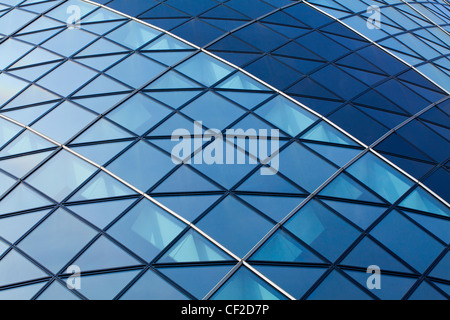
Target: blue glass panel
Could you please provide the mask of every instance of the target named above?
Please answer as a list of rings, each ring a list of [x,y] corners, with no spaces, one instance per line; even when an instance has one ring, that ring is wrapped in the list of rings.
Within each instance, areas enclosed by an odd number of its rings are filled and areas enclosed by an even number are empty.
[[[25,82],[16,78],[9,76],[4,73],[0,74],[0,107],[14,96],[25,88],[28,84]]]
[[[80,291],[84,295],[91,300],[111,300],[133,279],[138,275],[140,271],[127,271],[96,275],[84,276],[82,281],[82,285]]]
[[[192,222],[202,213],[221,197],[218,195],[202,195],[188,196],[179,195],[175,196],[170,196],[158,197],[154,196],[154,199],[188,220]]]
[[[67,289],[57,281],[55,281],[36,299],[39,300],[48,300],[52,301],[71,300],[80,300],[80,298],[79,298],[73,294]]]
[[[242,257],[272,228],[272,224],[245,206],[234,198],[229,196],[218,205],[196,224],[197,226],[234,253]]]
[[[446,243],[450,243],[450,220],[439,219],[432,217],[420,214],[412,213],[404,211],[408,216],[433,233],[441,239]]]
[[[152,259],[163,249],[185,228],[184,224],[149,201],[144,199],[111,227],[107,232],[130,249],[148,261]]]
[[[11,188],[16,182],[16,180],[0,172],[0,176],[1,180],[0,185],[0,195],[1,195]]]
[[[232,260],[230,256],[215,246],[215,245],[199,234],[191,229],[171,248],[167,252],[164,256],[159,259],[157,263],[189,262],[198,262]]]
[[[14,243],[26,232],[32,227],[48,213],[48,211],[44,211],[42,212],[37,212],[31,213],[0,219],[0,236],[12,243]]]
[[[357,267],[366,268],[371,265],[378,265],[383,270],[395,271],[402,272],[411,273],[411,270],[406,267],[399,261],[394,257],[369,238],[365,236],[357,245],[347,256],[341,263],[343,265],[355,266]]]
[[[286,99],[281,97],[277,97],[264,105],[257,110],[256,113],[277,126],[292,136],[296,136],[316,121],[317,117]]]
[[[304,144],[325,158],[331,161],[340,167],[342,167],[347,164],[350,160],[354,159],[361,151],[360,149],[346,148],[322,144],[310,143],[305,142]]]
[[[55,156],[41,167],[38,171],[34,172],[26,181],[32,185],[57,201],[61,201],[73,191],[77,187],[96,171],[95,167],[66,151],[61,151]]]
[[[160,34],[160,32],[142,24],[135,21],[130,21],[124,25],[107,35],[108,38],[124,45],[134,50],[142,46],[150,41]]]
[[[179,291],[159,276],[152,270],[148,270],[120,299],[125,300],[187,300],[186,296]]]
[[[238,196],[253,206],[257,209],[266,214],[273,219],[278,222],[282,220],[289,213],[299,205],[304,199],[303,197],[291,197],[269,196],[264,196],[245,195],[241,196]]]
[[[90,145],[78,147],[70,147],[73,151],[100,165],[103,165],[113,158],[116,155],[130,145],[130,142],[118,142],[114,143],[110,143]]]
[[[418,279],[412,278],[400,277],[383,274],[381,277],[381,285],[380,289],[374,289],[370,291],[383,300],[400,300],[408,291],[417,280]],[[353,271],[346,271],[346,273],[359,282],[362,286],[366,286],[367,280],[371,274],[361,272]]]
[[[73,206],[70,207],[70,211],[71,210],[80,216],[98,227],[102,229],[127,208],[136,200],[119,200],[117,201],[103,202],[88,204]]]
[[[14,288],[0,291],[0,300],[29,300],[45,285],[45,281],[44,283],[40,283],[24,286]]]
[[[253,266],[265,276],[285,290],[295,298],[300,299],[324,273],[326,269],[322,268],[287,267],[285,266]]]
[[[271,287],[261,279],[245,267],[242,267],[213,295],[212,300],[288,300],[285,296]]]
[[[308,298],[308,300],[368,300],[372,299],[368,294],[364,292],[343,276],[337,271],[333,271]]]
[[[293,216],[285,225],[286,228],[305,242],[329,259],[334,261],[358,236],[359,232],[334,214],[316,201],[309,203]]]
[[[350,220],[363,229],[365,229],[371,225],[382,213],[386,211],[386,207],[380,207],[357,204],[345,202],[329,201],[324,201],[325,203],[338,212]]]
[[[449,279],[450,281],[450,253],[447,252],[445,256],[441,259],[439,263],[435,266],[430,274],[430,276],[443,279],[448,281]]]
[[[322,121],[313,128],[303,135],[301,138],[304,139],[316,141],[335,143],[340,144],[351,145],[355,146],[357,144],[342,133],[337,130],[327,123]]]
[[[231,270],[232,266],[197,266],[195,267],[182,267],[160,268],[158,270],[193,295],[195,298],[200,299],[204,298],[213,287]]]
[[[139,142],[128,150],[110,165],[107,168],[129,183],[141,190],[146,191],[166,174],[175,166],[168,156],[153,148],[148,144],[144,142]],[[156,171],[155,168],[159,168]]]
[[[411,194],[406,197],[399,205],[404,207],[418,210],[432,213],[444,216],[450,216],[450,212],[448,208],[447,208],[440,202],[432,196],[421,187],[417,187]]]
[[[8,213],[17,212],[34,208],[42,207],[47,206],[52,204],[52,203],[27,187],[23,184],[19,184],[15,189],[4,198],[2,199],[0,209],[0,215]]]
[[[50,270],[55,273],[65,266],[73,256],[77,253],[93,238],[96,233],[94,230],[69,214],[64,210],[60,209],[55,212],[34,230],[23,240],[19,244],[20,248],[41,263]]]
[[[17,137],[5,147],[4,147],[0,153],[0,156],[4,157],[5,156],[14,155],[28,152],[33,151],[55,147],[55,145],[28,130],[26,130]]]
[[[254,80],[241,72],[238,72],[217,86],[217,88],[224,89],[246,90],[257,91],[270,90],[269,88]]]
[[[0,286],[3,286],[16,283],[47,277],[48,275],[16,251],[12,250],[5,256],[0,260]]]
[[[207,86],[210,86],[222,79],[234,70],[227,65],[215,59],[210,56],[203,53],[200,53],[195,56],[182,64],[175,69],[185,74],[195,80]]]
[[[43,47],[52,51],[68,57],[79,51],[79,50],[95,40],[97,37],[87,32],[75,28],[73,29],[66,29],[54,37],[42,44]]]
[[[420,272],[424,271],[443,249],[443,245],[420,229],[407,219],[397,212],[393,211],[380,223],[372,230],[371,234],[375,237],[382,243]]]
[[[83,272],[95,270],[119,268],[138,265],[142,264],[139,261],[133,258],[127,253],[118,247],[105,237],[101,236],[98,240],[87,249],[73,264],[79,266]]]
[[[139,94],[134,96],[109,114],[108,115],[109,118],[128,129],[140,135],[143,134],[155,125],[170,113],[170,110],[141,94]]]
[[[409,300],[447,300],[445,297],[434,288],[426,282],[424,281],[414,292],[409,298]]]
[[[127,138],[131,135],[118,127],[114,125],[109,121],[102,119],[100,119],[97,123],[92,126],[76,139],[75,138],[74,143],[78,143],[98,141],[102,141],[109,140]]]
[[[159,74],[166,69],[163,65],[159,64],[148,59],[139,54],[135,53],[109,70],[108,69],[107,74],[135,88],[138,88],[145,84],[155,77]]]
[[[323,261],[317,257],[306,248],[284,231],[280,229],[270,238],[263,245],[256,253],[252,255],[250,260],[257,261],[265,261],[288,262],[303,262],[322,263]]]

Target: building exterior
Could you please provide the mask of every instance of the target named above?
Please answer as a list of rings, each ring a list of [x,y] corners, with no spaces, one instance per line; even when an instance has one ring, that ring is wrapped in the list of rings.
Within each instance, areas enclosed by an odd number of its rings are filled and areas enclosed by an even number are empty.
[[[164,1],[0,0],[0,299],[269,299],[450,299],[449,123],[450,105],[450,4],[446,1],[408,1],[168,0]]]

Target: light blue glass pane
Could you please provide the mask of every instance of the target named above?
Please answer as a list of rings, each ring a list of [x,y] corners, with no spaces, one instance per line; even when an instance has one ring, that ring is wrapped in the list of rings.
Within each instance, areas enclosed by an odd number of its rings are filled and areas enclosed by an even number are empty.
[[[398,277],[385,274],[381,276],[381,285],[380,289],[374,289],[370,291],[378,297],[383,300],[400,300],[408,291],[417,280],[416,278]],[[352,271],[346,271],[346,273],[359,282],[362,286],[366,286],[367,280],[371,274],[366,273],[362,272]]]
[[[97,233],[91,228],[63,210],[60,209],[55,212],[40,225],[28,235],[25,239],[20,242],[19,247],[50,270],[55,273],[67,264],[71,258],[89,242],[94,236]]]
[[[193,79],[207,86],[210,86],[222,79],[234,70],[231,67],[208,55],[203,53],[199,53],[182,64],[175,69],[183,73]]]
[[[382,213],[386,211],[386,207],[380,207],[364,205],[345,202],[329,201],[324,201],[325,203],[338,212],[350,220],[363,229],[365,229],[371,225]]]
[[[103,113],[115,105],[120,101],[128,95],[125,94],[121,94],[117,95],[111,95],[98,97],[79,99],[76,100],[76,102],[100,114]]]
[[[272,224],[239,202],[234,198],[229,196],[197,223],[197,226],[217,241],[226,247],[234,253],[242,257],[272,228]]]
[[[322,276],[326,269],[322,268],[311,268],[284,266],[262,266],[253,266],[261,273],[290,294],[296,299],[300,299],[313,284]]]
[[[365,237],[358,244],[347,256],[341,263],[343,265],[354,266],[364,268],[366,268],[371,265],[377,265],[383,270],[396,271],[398,272],[411,273],[411,270],[406,267],[399,261],[369,238]]]
[[[87,45],[95,40],[97,37],[87,32],[75,28],[73,29],[67,29],[57,35],[44,43],[42,46],[43,47],[67,57],[72,56],[76,52],[80,50]]]
[[[446,243],[450,243],[450,221],[424,215],[407,212],[404,211],[407,215],[440,238]]]
[[[16,78],[9,76],[3,73],[1,74],[0,75],[0,106],[1,106],[14,96],[17,94],[27,86],[29,84],[25,82]]]
[[[251,191],[253,192],[258,191],[265,192],[288,193],[296,193],[294,194],[303,193],[299,189],[278,175],[273,175],[265,176],[261,175],[260,171],[257,171],[248,179],[241,185],[238,188],[239,191]]]
[[[230,256],[211,243],[205,238],[193,230],[189,230],[163,257],[158,260],[159,263],[188,262],[198,262],[232,260]]]
[[[0,19],[0,33],[5,35],[9,35],[17,30],[36,17],[36,15],[16,8],[4,15]]]
[[[364,188],[358,183],[343,173],[342,173],[320,192],[319,195],[356,200],[360,200],[372,202],[376,202],[381,203],[381,201],[371,193],[371,192]]]
[[[1,59],[0,64],[0,70],[6,69],[6,68],[20,57],[22,57],[26,52],[30,51],[33,47],[29,45],[19,41],[10,38],[4,42],[0,46],[0,55]]]
[[[143,134],[154,126],[170,113],[169,109],[141,94],[137,94],[113,111],[107,115],[109,118],[128,129],[140,135]]]
[[[14,288],[0,291],[0,300],[29,300],[45,285],[45,281],[44,283],[41,283],[24,286]]]
[[[256,253],[252,255],[250,260],[257,261],[265,261],[288,262],[303,262],[322,263],[323,261],[317,257],[283,230],[278,230]]]
[[[105,227],[115,218],[133,203],[136,201],[132,199],[130,200],[122,200],[96,203],[73,206],[70,207],[70,211],[71,210],[83,218],[95,225],[101,229]]]
[[[182,267],[160,268],[158,270],[179,285],[198,299],[203,299],[218,282],[231,270],[232,266],[197,266],[193,267]]]
[[[380,195],[390,202],[393,203],[409,189],[414,184],[408,178],[374,155],[370,153],[368,153],[351,166],[347,171],[371,188]]]
[[[354,159],[361,151],[360,149],[346,148],[329,145],[320,144],[312,143],[305,143],[304,144],[325,158],[331,161],[340,167],[342,167],[347,164],[350,160]]]
[[[6,120],[2,119],[0,119],[0,147],[2,146],[11,139],[22,130],[22,128]]]
[[[142,46],[162,33],[156,30],[142,24],[134,21],[130,21],[124,25],[107,35],[108,38],[124,45],[134,50]]]
[[[70,6],[73,5],[77,5],[80,10],[81,18],[94,10],[98,7],[81,1],[75,0],[70,0],[66,2],[65,2],[50,12],[51,13],[45,14],[48,16],[64,22],[68,21],[68,15],[67,11],[68,11]]]
[[[87,249],[73,264],[79,266],[83,272],[96,270],[109,269],[140,265],[141,263],[137,260],[133,258],[127,253],[118,247],[105,237],[101,236],[98,240]]]
[[[139,88],[140,87],[154,78],[159,74],[166,69],[163,65],[157,63],[150,60],[146,58],[141,55],[135,53],[106,72],[109,75],[135,88]]]
[[[0,261],[0,286],[3,286],[16,283],[47,277],[48,275],[24,257],[18,253],[14,249],[5,256]]]
[[[253,206],[273,219],[278,222],[282,220],[289,213],[299,205],[304,199],[303,197],[291,197],[269,196],[256,196],[251,195],[247,196],[239,196]]]
[[[50,104],[46,104],[38,106],[24,108],[5,112],[4,115],[10,118],[20,122],[27,125],[31,124],[32,122],[40,116],[48,111],[53,105],[55,104],[51,103]]]
[[[337,271],[333,271],[319,286],[308,298],[308,300],[370,300],[371,297],[353,284],[347,279],[339,273]]]
[[[0,153],[1,157],[18,154],[25,153],[33,151],[55,147],[55,145],[28,130],[26,130],[17,137],[3,149]]]
[[[80,300],[80,298],[79,298],[73,294],[66,288],[58,282],[54,281],[37,299],[38,300],[49,300],[53,301],[72,300]]]
[[[148,89],[155,89],[153,90],[162,89],[176,89],[180,90],[181,89],[200,88],[200,85],[197,84],[190,80],[186,77],[172,70],[163,75],[155,81],[145,88]],[[173,95],[173,92],[168,93]],[[170,105],[174,107],[173,105],[168,103]],[[183,101],[186,102],[187,100]]]
[[[107,232],[127,247],[148,261],[152,259],[163,249],[185,228],[184,224],[147,200],[143,200],[110,228]]]
[[[286,228],[298,237],[311,246],[330,260],[333,261],[338,258],[341,253],[357,238],[359,232],[316,201],[312,201],[305,206],[290,219],[285,225]]]
[[[123,300],[185,300],[188,298],[180,292],[175,288],[159,276],[152,270],[148,270],[120,299]]]
[[[197,99],[186,107],[182,109],[182,112],[194,120],[203,122],[203,125],[211,129],[217,129],[221,130],[223,129],[234,121],[239,117],[243,115],[244,111],[228,101],[213,93],[209,92]]]
[[[27,187],[22,184],[19,185],[1,201],[0,210],[0,215],[7,213],[18,212],[24,210],[46,206],[52,204],[52,203]]]
[[[4,107],[4,109],[10,109],[19,106],[24,106],[46,102],[59,99],[59,97],[35,85],[31,85],[18,96]],[[15,89],[17,88],[8,88],[9,85],[13,85],[16,80],[12,77],[10,83],[6,85],[6,90],[10,91],[2,93],[6,96],[9,93],[18,93],[22,88]],[[1,80],[1,74],[0,76],[0,82]],[[22,86],[25,87],[25,85]]]
[[[92,179],[71,198],[72,201],[78,201],[115,197],[137,194],[134,191],[111,176],[102,171],[98,174]]]
[[[168,35],[164,35],[153,41],[148,45],[141,50],[179,50],[194,49],[194,48]]]
[[[287,300],[287,298],[266,283],[245,267],[242,267],[213,295],[212,300]]]
[[[375,237],[382,243],[420,272],[423,272],[441,252],[444,248],[439,242],[427,234],[397,212],[393,211],[380,223],[372,230],[371,234]]]
[[[130,142],[118,142],[114,143],[110,143],[90,145],[78,147],[71,147],[72,150],[80,154],[90,160],[100,165],[104,164],[110,160],[116,155],[130,145]]]
[[[409,298],[408,300],[447,300],[445,297],[434,288],[430,285],[424,281],[414,292]]]
[[[450,216],[450,212],[448,208],[432,196],[421,187],[417,187],[411,194],[406,197],[406,199],[401,202],[400,205],[407,208],[419,210],[444,216]]]
[[[48,213],[48,211],[44,211],[42,212],[37,212],[31,213],[0,219],[0,236],[12,243],[14,243],[26,232],[32,227]]]
[[[292,136],[296,136],[301,132],[314,123],[317,119],[317,117],[287,99],[278,96],[259,108],[256,113]]]
[[[296,143],[293,143],[279,154],[279,171],[287,177],[295,182],[301,187],[311,192],[313,191],[327,180],[337,169],[329,163],[315,155],[310,151]]]
[[[175,165],[170,158],[148,144],[141,141],[135,145],[111,164],[107,168],[126,181],[139,189],[146,191],[172,169]]]
[[[241,72],[238,72],[217,86],[217,88],[224,89],[244,90],[261,91],[267,91],[271,89],[254,80]]]
[[[111,300],[130,282],[138,275],[140,271],[138,270],[136,271],[128,271],[88,276],[84,276],[82,282],[80,292],[90,300]]]
[[[83,85],[97,74],[95,72],[77,63],[71,61],[67,61],[49,74],[44,77],[37,82],[40,85],[47,88],[50,88],[57,93],[65,97]],[[67,76],[71,74],[70,81],[67,81]]]
[[[16,183],[16,180],[0,172],[0,195],[2,195]],[[1,166],[1,161],[0,164]]]
[[[69,102],[64,102],[31,127],[45,135],[61,143],[64,143],[95,119],[94,114],[84,110]]]
[[[77,187],[96,171],[95,167],[66,151],[61,151],[38,170],[31,175],[26,181],[32,185],[57,201],[61,201],[66,197]]]
[[[304,139],[316,141],[327,142],[347,145],[351,145],[355,146],[358,145],[349,138],[327,123],[322,121],[313,128],[303,135],[301,138]]]
[[[188,196],[178,195],[176,196],[172,196],[154,197],[154,199],[191,222],[193,221],[216,201],[220,198],[220,195],[202,195]]]

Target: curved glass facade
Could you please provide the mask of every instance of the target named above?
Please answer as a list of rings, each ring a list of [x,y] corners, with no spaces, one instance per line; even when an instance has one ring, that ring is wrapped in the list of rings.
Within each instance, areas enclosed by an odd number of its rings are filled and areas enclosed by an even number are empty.
[[[449,268],[448,141],[449,113],[447,61],[448,4],[440,1],[410,4],[402,1],[378,2],[384,17],[402,26],[402,32],[395,32],[389,22],[384,35],[366,34],[347,20],[361,19],[362,1],[352,1],[353,7],[330,1],[270,1],[102,1],[110,7],[163,28],[155,27],[91,1],[0,0],[0,289],[0,299],[430,299],[449,299]],[[375,265],[382,270],[383,289],[368,289],[366,268]],[[424,46],[414,46],[411,36],[438,49],[432,58]],[[421,16],[417,26],[402,20],[408,18]],[[79,287],[68,286],[79,271]],[[380,41],[403,42],[401,48]],[[419,60],[402,46],[415,50]],[[431,69],[441,70],[439,78]]]

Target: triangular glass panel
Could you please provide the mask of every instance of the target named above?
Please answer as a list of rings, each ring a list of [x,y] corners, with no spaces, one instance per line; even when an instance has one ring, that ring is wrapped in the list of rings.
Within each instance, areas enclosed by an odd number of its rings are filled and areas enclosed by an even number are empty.
[[[54,147],[56,145],[42,138],[36,134],[28,130],[26,130],[5,147],[0,153],[0,157],[8,156],[30,152],[50,148]]]
[[[130,91],[130,89],[124,86],[118,82],[111,79],[111,78],[104,75],[100,75],[100,76],[93,80],[86,86],[76,93],[76,97],[108,93],[119,92],[123,92]]]
[[[42,278],[50,276],[45,273],[35,265],[16,251],[17,250],[12,250],[5,256],[0,260],[0,287],[7,285]]]
[[[414,220],[441,239],[446,243],[450,243],[450,221],[429,216],[410,212],[403,210],[404,213]]]
[[[287,298],[264,281],[255,274],[245,267],[242,267],[213,295],[212,300],[287,300]]]
[[[280,229],[264,243],[260,249],[256,253],[251,256],[250,261],[262,261],[285,262],[317,263],[323,263],[323,261],[284,231]]]
[[[78,265],[83,272],[88,271],[107,269],[119,268],[138,265],[142,264],[137,260],[114,244],[104,236],[101,236],[98,240],[87,249],[72,265]]]
[[[132,136],[117,126],[112,124],[110,121],[105,120],[102,118],[87,130],[79,137],[72,143],[82,143],[98,141],[103,141],[119,139],[128,138]]]
[[[103,229],[133,203],[137,200],[135,199],[129,199],[127,200],[120,200],[104,202],[100,202],[89,204],[78,205],[69,207],[71,210],[80,216],[98,227],[98,228]]]
[[[399,204],[401,206],[412,209],[423,211],[440,215],[448,217],[450,213],[449,209],[447,208],[440,202],[432,196],[421,187],[419,186]]]
[[[131,143],[129,142],[117,142],[115,143],[99,144],[91,145],[76,147],[71,147],[72,150],[78,153],[92,161],[100,165],[103,165],[125,148]],[[1,168],[1,161],[0,166]]]
[[[37,299],[38,300],[60,301],[65,300],[80,300],[80,298],[71,293],[68,289],[57,281],[54,281],[42,294],[41,293]]]
[[[77,99],[75,100],[74,101],[100,114],[102,114],[107,110],[111,108],[115,105],[120,101],[124,99],[127,95],[125,94],[121,94],[119,95],[115,95],[101,96],[90,98]]]
[[[36,293],[45,285],[45,281],[40,283],[34,284],[24,286],[16,287],[9,289],[0,291],[0,300],[12,300],[16,301],[21,300],[31,300]]]
[[[347,164],[350,160],[354,159],[356,156],[362,152],[362,149],[347,148],[329,145],[312,143],[308,143],[304,142],[304,144],[327,159],[331,161],[340,167],[342,167]]]
[[[340,144],[356,146],[358,145],[349,138],[327,123],[322,121],[302,136],[301,138],[304,139],[316,141],[326,142]]]
[[[44,198],[27,187],[23,184],[21,184],[16,188],[4,198],[1,201],[0,212],[0,216],[7,213],[18,212],[41,207],[52,205],[53,203]]]
[[[238,72],[217,86],[217,88],[224,89],[244,90],[259,91],[269,91],[271,90],[248,76],[240,72]]]
[[[0,220],[0,236],[12,243],[14,243],[26,232],[47,214],[50,211],[46,210],[48,211],[43,211],[25,214],[13,216],[1,219]]]
[[[185,89],[198,88],[202,87],[198,85],[184,76],[177,72],[172,70],[171,70],[153,82],[148,86],[144,89],[151,89],[155,90],[164,89]]]
[[[193,295],[196,299],[201,299],[205,297],[212,288],[231,270],[232,266],[216,266],[180,267],[158,268],[158,270]]]
[[[292,197],[270,196],[239,195],[239,197],[246,201],[257,209],[264,213],[273,219],[274,221],[279,222],[285,217],[303,201],[305,197]]]
[[[109,175],[102,171],[93,178],[74,195],[70,199],[70,201],[80,201],[98,199],[125,196],[137,194],[134,191],[118,181]]]
[[[198,233],[191,229],[158,260],[158,263],[171,263],[194,262],[205,262],[218,261],[233,260],[229,255],[222,251],[212,243]]]

